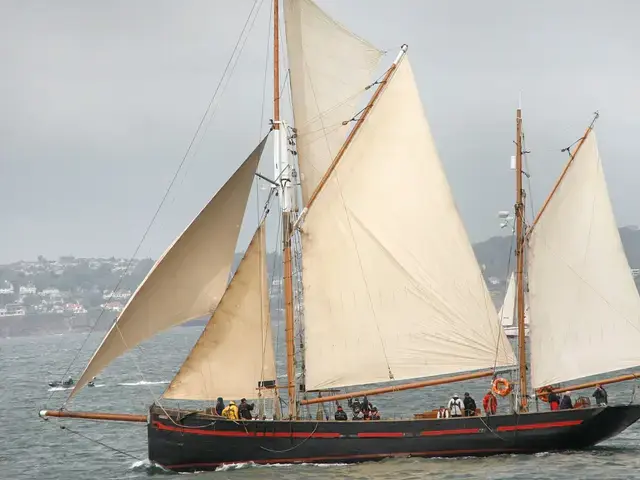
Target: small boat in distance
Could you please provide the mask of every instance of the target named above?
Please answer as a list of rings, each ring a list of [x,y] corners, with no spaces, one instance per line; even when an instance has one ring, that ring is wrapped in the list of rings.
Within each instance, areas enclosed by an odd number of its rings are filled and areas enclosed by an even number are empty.
[[[74,381],[70,376],[67,380],[61,381],[52,381],[47,384],[51,387],[63,387],[65,388],[70,387],[74,385]]]
[[[510,276],[503,304],[498,313],[501,324],[505,333],[508,338],[516,338],[518,335],[518,326],[516,320],[516,288],[515,275],[513,272]],[[529,337],[529,308],[527,296],[525,291],[525,318],[524,322],[525,328],[525,337]]]

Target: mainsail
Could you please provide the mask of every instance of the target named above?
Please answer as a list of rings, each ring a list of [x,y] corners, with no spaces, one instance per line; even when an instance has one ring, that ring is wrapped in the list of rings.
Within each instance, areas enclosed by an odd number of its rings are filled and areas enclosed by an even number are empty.
[[[213,312],[227,285],[236,245],[254,176],[266,141],[266,137],[262,141],[187,228],[174,242],[156,263],[129,301],[93,356],[71,394],[70,398],[89,381],[117,357],[158,333],[171,327]]]
[[[356,36],[327,15],[312,0],[290,0],[285,3],[284,13],[293,108],[297,137],[296,142],[299,159],[303,201],[306,202],[343,143],[350,126],[341,124],[355,115],[361,94],[369,83],[383,53],[372,45]]]
[[[163,396],[170,399],[213,400],[220,396],[226,399],[258,398],[258,386],[268,382],[273,384],[277,378],[271,330],[266,263],[266,252],[264,224],[260,224],[235,274],[215,311],[197,342]],[[273,396],[274,389],[261,389],[260,396]]]
[[[515,364],[513,352],[499,324],[496,312],[456,207],[430,132],[408,58],[404,58],[381,96],[307,214],[302,233],[306,371],[306,389],[319,389],[440,375]]]
[[[500,319],[502,326],[507,327],[515,325],[516,314],[515,310],[516,304],[516,285],[514,272],[512,273],[509,280],[503,303],[498,313],[498,318]],[[527,326],[529,323],[529,309],[527,295],[525,292],[525,318],[524,322]]]
[[[640,365],[638,350],[640,343],[640,297],[633,280],[616,225],[598,150],[595,133],[591,130],[530,235],[528,257],[529,299],[532,318],[531,331],[531,363],[532,383],[535,388]]]

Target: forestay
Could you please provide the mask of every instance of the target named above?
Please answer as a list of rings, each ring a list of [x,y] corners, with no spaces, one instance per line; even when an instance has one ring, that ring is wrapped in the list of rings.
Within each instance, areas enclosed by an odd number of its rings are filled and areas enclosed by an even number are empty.
[[[341,125],[357,113],[359,100],[363,91],[369,83],[383,53],[335,21],[310,0],[287,0],[284,12],[293,109],[297,136],[296,141],[300,167],[303,199],[306,203],[344,141],[351,124]]]
[[[256,232],[235,274],[215,311],[197,342],[163,396],[170,399],[215,400],[218,396],[228,399],[255,398],[268,396],[272,397],[275,390],[257,389],[260,382],[275,382],[276,371],[271,329],[267,278],[264,224]]]
[[[510,326],[515,325],[516,315],[516,285],[514,272],[510,277],[503,304],[498,313],[498,316],[503,326]],[[525,292],[525,318],[524,323],[528,325],[529,323],[529,308],[527,295]]]
[[[530,235],[528,257],[529,295],[531,317],[531,346],[532,380],[534,388],[640,365],[638,350],[640,343],[640,298],[633,280],[616,225],[598,150],[595,133],[591,131],[576,155],[565,176]]]
[[[306,370],[306,389],[318,389],[439,375],[515,364],[513,352],[499,324],[497,314],[456,207],[430,132],[408,58],[405,57],[308,213],[303,228],[303,268]]]
[[[266,137],[185,230],[159,259],[135,292],[93,356],[71,394],[70,398],[93,377],[119,356],[160,332],[171,327],[213,312],[227,285],[238,237],[254,176],[266,141]]]

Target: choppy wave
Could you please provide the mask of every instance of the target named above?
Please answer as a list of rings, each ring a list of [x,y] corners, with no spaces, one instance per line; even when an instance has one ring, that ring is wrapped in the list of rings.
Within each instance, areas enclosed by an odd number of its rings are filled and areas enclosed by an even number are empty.
[[[156,385],[167,384],[170,382],[168,381],[150,381],[140,380],[142,381],[132,382],[125,382],[119,383],[116,385],[121,386],[131,386],[150,385]]]

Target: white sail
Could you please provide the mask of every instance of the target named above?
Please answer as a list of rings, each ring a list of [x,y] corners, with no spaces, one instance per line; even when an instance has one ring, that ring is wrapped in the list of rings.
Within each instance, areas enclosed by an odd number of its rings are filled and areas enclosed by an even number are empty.
[[[408,59],[404,58],[335,170],[309,210],[303,228],[303,268],[306,370],[306,389],[318,389],[439,375],[515,364],[513,352],[499,324],[497,314],[456,207],[433,141]]]
[[[271,329],[267,280],[265,234],[263,224],[256,232],[235,274],[215,311],[200,337],[169,386],[163,396],[170,399],[215,400],[218,396],[227,399],[258,398],[258,386],[260,382],[276,382],[276,371]],[[274,390],[261,389],[260,396],[273,396]]]
[[[640,298],[633,280],[616,225],[598,150],[595,134],[592,130],[578,152],[561,183],[531,233],[528,254],[529,298],[532,318],[531,331],[531,365],[532,383],[535,388],[640,365]]]
[[[514,272],[510,277],[503,304],[498,312],[498,316],[503,327],[508,327],[516,325],[516,285]],[[525,325],[529,325],[529,308],[527,295],[525,292]]]
[[[236,245],[254,176],[266,141],[266,137],[157,262],[135,292],[91,359],[72,392],[72,396],[117,357],[158,333],[171,327],[213,312],[227,285]]]
[[[343,121],[351,119],[357,112],[360,95],[369,83],[383,53],[364,40],[357,37],[326,14],[312,0],[287,0],[285,4],[284,13],[293,108],[297,137],[296,141],[301,175],[302,194],[305,204],[341,146],[352,124],[342,125]]]

